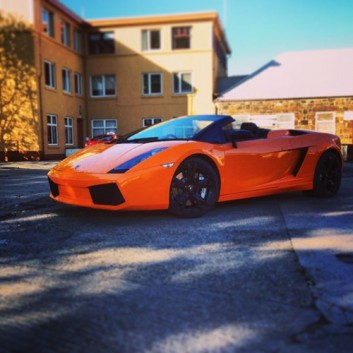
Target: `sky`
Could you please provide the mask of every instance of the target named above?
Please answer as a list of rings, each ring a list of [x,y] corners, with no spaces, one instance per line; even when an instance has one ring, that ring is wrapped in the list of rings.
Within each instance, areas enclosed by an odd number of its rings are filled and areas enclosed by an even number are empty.
[[[60,1],[84,19],[117,18],[166,14],[174,14],[214,11],[218,12],[221,21],[232,52],[228,61],[228,76],[252,73],[283,52],[344,48],[353,48],[353,1],[349,0],[181,0],[175,1],[161,0],[62,0]]]

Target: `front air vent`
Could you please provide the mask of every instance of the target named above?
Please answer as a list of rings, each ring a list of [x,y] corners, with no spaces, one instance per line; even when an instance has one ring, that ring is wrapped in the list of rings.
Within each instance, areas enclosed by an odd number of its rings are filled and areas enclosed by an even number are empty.
[[[120,191],[115,183],[108,183],[110,184],[97,185],[89,187],[90,194],[93,202],[94,204],[103,205],[109,205],[116,206],[125,202],[125,200],[122,195]]]

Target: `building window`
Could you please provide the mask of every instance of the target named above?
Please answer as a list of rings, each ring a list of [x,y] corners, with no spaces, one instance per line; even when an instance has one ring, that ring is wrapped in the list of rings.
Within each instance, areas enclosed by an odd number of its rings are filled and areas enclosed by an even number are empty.
[[[293,113],[285,113],[281,114],[277,114],[276,117],[276,124],[275,128],[278,129],[294,129],[295,127],[295,114]]]
[[[172,28],[172,49],[190,49],[191,47],[191,27],[176,27]]]
[[[42,9],[42,29],[44,33],[53,38],[54,38],[55,34],[54,29],[54,16],[53,12],[49,11],[46,9]]]
[[[57,121],[57,117],[54,115],[49,114],[48,116],[47,114],[47,129],[48,141],[48,145],[57,145],[58,143],[58,136]]]
[[[74,86],[75,94],[79,96],[82,96],[83,94],[83,84],[82,75],[79,73],[75,73],[74,76]]]
[[[65,145],[73,145],[73,119],[68,117],[67,116],[64,120],[65,126]]]
[[[143,30],[142,33],[142,50],[144,51],[157,50],[161,49],[160,31],[158,30]]]
[[[78,53],[82,53],[82,32],[79,30],[75,28],[74,31],[74,50],[78,52]]]
[[[65,21],[62,21],[61,26],[61,43],[67,46],[71,46],[71,28],[70,24]]]
[[[353,111],[344,111],[343,118],[344,121],[353,121]]]
[[[67,93],[71,93],[71,70],[67,69],[68,68],[63,68],[62,71],[62,83],[63,91]]]
[[[148,127],[158,123],[162,122],[162,118],[143,118],[143,127]]]
[[[162,93],[162,74],[160,73],[147,73],[143,74],[143,94],[146,95],[161,95]]]
[[[114,33],[112,32],[92,32],[88,34],[88,46],[89,54],[95,55],[98,54],[113,54],[115,51],[114,37]]]
[[[95,76],[91,76],[91,96],[94,97],[101,97],[112,96],[116,95],[116,88],[115,90],[116,84],[115,75],[97,75]]]
[[[193,90],[191,79],[191,73],[185,72],[181,72],[177,73],[173,73],[173,83],[174,93],[177,94],[182,94],[191,93]]]
[[[109,133],[116,134],[117,132],[117,120],[115,119],[96,119],[92,120],[92,137],[99,135],[107,134]]]
[[[55,64],[49,61],[45,61],[44,63],[45,85],[48,87],[54,88],[56,87],[55,68]]]
[[[295,123],[295,113],[283,113],[281,114],[273,114],[251,115],[234,115],[231,117],[235,118],[236,122],[234,125],[236,128],[240,128],[243,122],[252,122],[262,128],[273,129],[294,129]]]
[[[336,119],[335,112],[317,112],[315,115],[315,130],[319,132],[321,132],[335,134],[336,126]]]

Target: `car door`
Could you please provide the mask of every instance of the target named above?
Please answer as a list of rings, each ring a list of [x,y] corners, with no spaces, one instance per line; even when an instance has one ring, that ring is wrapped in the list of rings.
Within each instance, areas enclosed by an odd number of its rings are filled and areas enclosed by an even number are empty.
[[[258,190],[276,188],[278,182],[284,178],[291,178],[293,169],[298,157],[296,152],[291,149],[289,136],[283,136],[275,138],[266,138],[236,142],[236,148],[229,143],[225,149],[225,162],[224,166],[225,170],[224,186],[223,190],[225,194],[233,194]]]

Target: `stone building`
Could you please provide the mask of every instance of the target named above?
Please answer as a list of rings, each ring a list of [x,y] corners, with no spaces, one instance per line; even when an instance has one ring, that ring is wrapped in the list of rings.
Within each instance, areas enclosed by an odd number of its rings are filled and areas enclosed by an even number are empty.
[[[353,49],[330,50],[291,52],[280,55],[250,75],[238,81],[232,86],[221,93],[215,100],[216,108],[218,113],[231,115],[240,121],[252,121],[263,127],[279,129],[286,128],[306,129],[333,133],[340,136],[344,154],[347,159],[353,159]]]

